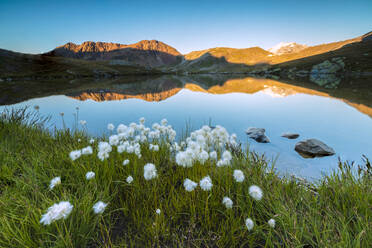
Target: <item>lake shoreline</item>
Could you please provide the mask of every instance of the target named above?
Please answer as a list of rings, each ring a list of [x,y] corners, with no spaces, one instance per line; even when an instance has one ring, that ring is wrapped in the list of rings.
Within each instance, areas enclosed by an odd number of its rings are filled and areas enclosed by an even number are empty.
[[[92,75],[86,74],[65,74],[50,76],[35,75],[25,76],[12,76],[0,77],[0,83],[5,82],[30,81],[39,80],[58,80],[63,79],[67,80],[82,79],[118,79],[130,76],[159,76],[172,75],[177,76],[200,75],[223,75],[250,76],[258,78],[267,79],[295,79],[290,73],[286,72],[274,71],[275,69],[271,71],[269,70],[261,70],[254,72],[160,72],[162,71],[156,72],[125,73],[123,74],[96,74]],[[319,73],[322,75],[334,75],[338,77],[345,78],[350,78],[367,77],[372,76],[372,72],[348,71],[349,72],[335,73]],[[304,77],[308,77],[313,74],[309,72],[299,75],[295,75],[295,77],[300,79],[304,79]]]
[[[339,170],[324,177],[315,184],[291,178],[280,178],[260,155],[237,149],[230,149],[232,156],[230,166],[216,168],[216,162],[209,160],[203,165],[198,162],[188,169],[178,165],[168,145],[161,140],[140,143],[142,157],[127,152],[121,153],[113,149],[109,157],[101,161],[96,154],[98,141],[107,141],[107,137],[96,137],[94,141],[84,132],[69,129],[49,132],[44,129],[45,122],[35,113],[20,110],[0,116],[0,155],[1,160],[0,223],[0,244],[5,247],[13,246],[34,247],[68,244],[75,247],[100,246],[107,242],[120,246],[126,245],[147,246],[154,243],[163,246],[185,246],[191,242],[197,246],[231,246],[236,247],[248,244],[252,246],[306,246],[318,247],[327,244],[346,247],[367,247],[372,241],[369,231],[372,216],[368,214],[372,200],[371,183],[372,173],[368,159],[356,178],[349,164],[339,163]],[[73,206],[71,215],[48,226],[38,222],[50,205],[60,201],[69,201]],[[203,191],[200,187],[188,193],[182,185],[184,179],[198,180],[209,174],[214,185],[210,191]],[[71,150],[80,149],[87,146],[93,147],[93,153],[71,161]],[[145,163],[154,163],[158,176],[150,180],[144,179],[143,171]],[[99,199],[108,204],[102,215],[95,215],[91,208]],[[232,175],[235,170],[240,170],[247,177],[241,182],[235,182]],[[59,175],[62,182],[53,189],[48,189],[49,180]],[[250,194],[248,187],[257,184],[262,190],[263,196]],[[233,208],[225,207],[221,200],[225,195],[233,200]],[[252,230],[246,228],[246,218],[251,218],[255,224]],[[89,181],[84,178],[88,171],[95,171],[95,177]],[[125,182],[128,175],[133,175],[134,181]],[[129,159],[128,165],[122,166],[123,159]],[[156,144],[157,148],[151,148],[150,144]],[[18,239],[12,239],[17,232]]]

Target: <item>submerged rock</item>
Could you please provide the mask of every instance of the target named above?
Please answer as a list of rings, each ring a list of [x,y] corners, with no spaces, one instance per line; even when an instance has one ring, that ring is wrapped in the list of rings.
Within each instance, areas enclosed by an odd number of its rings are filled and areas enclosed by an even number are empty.
[[[321,141],[316,139],[309,139],[302,141],[298,142],[295,146],[295,150],[302,156],[306,158],[312,158],[317,157],[330,156],[335,154],[335,151],[330,147]]]
[[[246,134],[251,138],[255,140],[260,143],[270,143],[270,142],[269,138],[265,135],[265,129],[263,128],[257,128],[251,127],[246,130]]]
[[[284,133],[280,136],[283,137],[290,139],[295,139],[299,137],[299,134],[295,133]]]

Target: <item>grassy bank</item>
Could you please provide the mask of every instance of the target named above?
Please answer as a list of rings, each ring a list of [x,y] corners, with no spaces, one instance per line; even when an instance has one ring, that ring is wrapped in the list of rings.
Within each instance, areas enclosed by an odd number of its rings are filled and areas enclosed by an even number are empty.
[[[52,134],[43,129],[42,121],[35,115],[25,116],[27,112],[10,113],[0,116],[0,247],[286,247],[369,247],[372,243],[372,178],[369,164],[361,169],[358,177],[352,175],[350,166],[340,163],[340,170],[313,185],[306,185],[293,179],[279,178],[261,156],[235,147],[229,140],[224,147],[211,145],[221,158],[225,149],[231,151],[232,157],[225,166],[215,166],[218,162],[211,158],[202,161],[194,161],[192,166],[186,168],[180,165],[180,158],[176,159],[176,152],[168,147],[171,140],[169,128],[156,139],[149,134],[147,141],[139,142],[141,155],[125,151],[120,153],[114,144],[108,158],[102,160],[97,156],[98,144],[105,137],[97,138],[93,144],[84,132],[58,131]],[[74,207],[69,215],[46,226],[39,221],[52,205],[67,200]],[[200,185],[190,192],[184,189],[184,180],[188,178],[197,183],[209,174],[213,185],[210,191],[205,191]],[[69,155],[71,151],[81,149],[92,145],[93,154],[84,155],[73,161]],[[148,163],[154,164],[157,170],[156,177],[146,180],[143,167]],[[100,200],[108,204],[102,213],[96,214],[91,207]],[[251,185],[256,185],[262,189],[263,195],[262,199],[248,191]],[[245,176],[244,182],[237,182],[232,175],[238,168]],[[234,202],[232,208],[227,207],[221,202],[226,195]],[[50,181],[56,177],[61,177],[61,183],[50,189]],[[250,217],[254,223],[253,229],[249,230],[244,222]],[[96,176],[87,181],[85,174],[92,170]],[[268,224],[270,218],[275,220],[275,228]],[[150,144],[158,145],[159,149],[150,149]],[[134,180],[128,184],[127,177],[132,176]],[[129,164],[123,165],[125,159],[129,159]],[[163,128],[155,127],[157,131]]]

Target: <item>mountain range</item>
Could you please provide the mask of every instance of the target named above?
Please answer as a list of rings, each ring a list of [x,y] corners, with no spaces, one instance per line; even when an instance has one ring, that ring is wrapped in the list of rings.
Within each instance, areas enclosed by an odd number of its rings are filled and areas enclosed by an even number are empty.
[[[143,40],[138,43],[127,45],[116,43],[97,42],[87,41],[79,45],[72,43],[68,43],[58,47],[44,55],[90,60],[102,61],[113,61],[113,63],[129,65],[138,65],[152,67],[156,67],[164,65],[170,65],[178,63],[181,55],[176,49],[162,42],[154,40]]]
[[[259,47],[240,49],[225,47],[220,47],[191,52],[187,54],[182,54],[172,47],[162,42],[154,40],[144,40],[134,44],[125,44],[87,41],[80,44],[68,43],[43,54],[35,55],[22,54],[0,49],[0,81],[9,78],[27,78],[36,79],[40,77],[63,77],[67,78],[84,77],[106,77],[133,74],[179,73],[183,74],[194,73],[242,73],[265,74],[301,74],[326,73],[355,72],[372,73],[372,31],[362,36],[346,40],[312,46],[303,45],[295,43],[281,43],[270,49],[266,50]],[[317,78],[319,84],[327,85],[329,81]]]

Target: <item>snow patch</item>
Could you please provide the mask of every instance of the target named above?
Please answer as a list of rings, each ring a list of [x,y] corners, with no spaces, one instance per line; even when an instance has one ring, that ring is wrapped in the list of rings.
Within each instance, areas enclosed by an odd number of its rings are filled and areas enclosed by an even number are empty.
[[[280,42],[280,43],[269,49],[267,50],[270,52],[278,55],[288,53],[298,52],[308,47],[307,46],[307,45],[298,44],[294,42]]]

